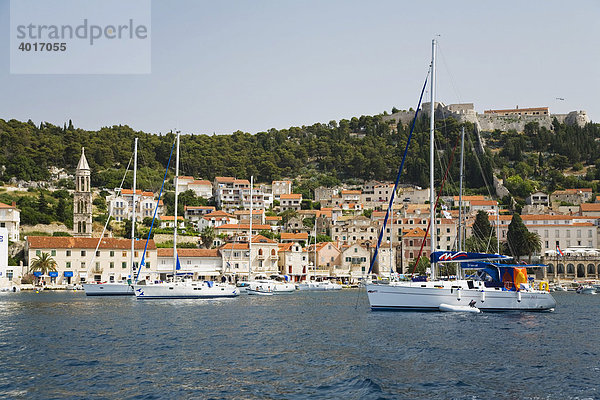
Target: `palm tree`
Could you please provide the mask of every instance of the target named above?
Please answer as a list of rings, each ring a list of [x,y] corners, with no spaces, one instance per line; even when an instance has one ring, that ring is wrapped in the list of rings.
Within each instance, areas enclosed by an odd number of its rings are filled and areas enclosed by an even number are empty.
[[[36,257],[30,264],[30,272],[39,271],[44,275],[51,271],[54,272],[58,269],[56,269],[57,264],[55,260],[51,257],[49,253],[42,252],[40,256]],[[38,279],[39,282],[39,276]]]
[[[203,244],[206,249],[211,248],[215,238],[215,233],[214,228],[210,226],[206,226],[201,232],[200,236]]]
[[[524,236],[522,245],[523,245],[524,252],[528,255],[528,262],[531,263],[531,258],[533,253],[537,252],[541,252],[542,247],[541,246],[541,239],[539,233],[527,231]]]

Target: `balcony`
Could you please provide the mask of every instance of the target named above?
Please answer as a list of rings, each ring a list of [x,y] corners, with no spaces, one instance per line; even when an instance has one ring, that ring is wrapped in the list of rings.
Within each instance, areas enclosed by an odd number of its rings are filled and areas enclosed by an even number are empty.
[[[92,268],[91,272],[95,274],[102,274],[103,270],[103,268],[99,267],[96,267]]]

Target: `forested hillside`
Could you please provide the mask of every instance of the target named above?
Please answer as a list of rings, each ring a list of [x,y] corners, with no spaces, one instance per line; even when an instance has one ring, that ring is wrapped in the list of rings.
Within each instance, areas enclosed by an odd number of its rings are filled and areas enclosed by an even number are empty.
[[[394,180],[408,136],[409,127],[400,125],[396,133],[378,116],[363,116],[349,120],[250,134],[238,131],[230,135],[181,135],[181,174],[210,179],[222,175],[243,178],[253,175],[259,183],[281,178],[303,178],[315,185],[331,185],[350,180]],[[92,186],[110,188],[118,186],[131,156],[134,137],[139,137],[139,187],[151,190],[159,189],[174,138],[172,133],[161,135],[135,131],[127,126],[105,127],[96,132],[75,128],[70,122],[61,127],[46,123],[37,126],[32,122],[8,121],[0,120],[0,165],[4,166],[1,178],[5,183],[12,178],[27,180],[48,180],[50,165],[74,171],[83,146],[92,171]],[[590,168],[600,157],[599,124],[589,124],[585,127],[567,126],[555,122],[552,131],[529,124],[525,133],[507,132],[493,132],[483,136],[486,144],[484,153],[475,154],[473,150],[480,147],[471,125],[466,126],[468,137],[465,148],[466,186],[476,191],[492,181],[492,171],[496,171],[505,178],[513,194],[521,197],[531,190],[561,187],[591,186],[600,174],[600,169]],[[429,149],[428,122],[424,117],[417,122],[402,181],[427,187]],[[444,165],[447,161],[459,135],[461,125],[450,118],[436,124],[436,147]],[[451,168],[450,189],[458,180],[458,154]],[[563,177],[564,170],[582,170],[581,177]]]

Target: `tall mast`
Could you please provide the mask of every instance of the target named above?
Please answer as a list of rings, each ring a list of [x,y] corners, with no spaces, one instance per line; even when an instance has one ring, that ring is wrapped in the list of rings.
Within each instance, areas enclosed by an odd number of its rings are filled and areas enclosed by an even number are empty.
[[[462,251],[463,249],[462,225],[463,221],[462,216],[462,203],[463,181],[463,176],[464,154],[464,125],[461,130],[461,142],[460,165],[460,170],[459,193],[459,209],[458,232],[458,247],[457,245],[458,251]],[[457,263],[457,279],[460,279],[461,272],[461,268],[459,263]]]
[[[392,198],[391,210],[390,229],[390,280],[391,280],[393,272],[395,271],[395,266],[393,263],[394,258],[393,255],[393,227],[394,209],[394,205],[395,195],[393,200]]]
[[[497,238],[497,254],[500,254],[500,241],[499,237],[500,229],[499,223],[500,225],[499,212],[499,202],[497,206],[496,218],[496,222]]]
[[[431,227],[430,234],[431,254],[435,253],[436,239],[435,208],[434,183],[434,140],[435,118],[434,114],[435,110],[435,66],[436,44],[436,40],[432,39],[432,51],[430,93],[431,97],[430,102],[430,186],[430,223]],[[431,278],[435,280],[436,274],[435,267],[435,263],[431,263]]]
[[[317,245],[316,247],[317,241],[317,232],[316,219],[315,217],[314,236],[314,242],[315,240],[314,247],[314,267],[313,265],[314,271],[313,269],[314,276],[314,280],[316,281],[317,261]]]
[[[175,179],[174,177],[175,189],[175,196],[174,219],[174,225],[173,248],[173,281],[177,280],[176,279],[177,255],[177,231],[178,193],[178,182],[179,166],[180,144],[180,133],[181,132],[177,131],[177,141],[176,160]]]
[[[252,269],[251,265],[252,261],[252,238],[253,216],[253,176],[251,176],[250,185],[250,212],[249,235],[249,256],[248,277],[248,281],[252,280],[251,279],[251,273]]]
[[[138,139],[137,136],[134,140],[134,163],[133,182],[132,205],[131,233],[131,253],[130,272],[130,276],[133,280],[133,272],[134,264],[135,256],[134,258],[135,236],[136,208],[136,184],[137,162],[137,153]]]

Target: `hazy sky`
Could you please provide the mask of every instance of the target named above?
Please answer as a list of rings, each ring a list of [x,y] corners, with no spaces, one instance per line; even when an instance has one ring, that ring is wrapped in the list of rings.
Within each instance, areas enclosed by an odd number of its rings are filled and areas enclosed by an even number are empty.
[[[284,128],[389,111],[394,106],[401,109],[415,107],[429,61],[432,36],[439,34],[438,100],[446,103],[473,102],[478,112],[491,108],[548,106],[553,114],[585,109],[592,120],[600,120],[600,0],[563,1],[345,1],[337,0],[299,1],[273,0],[206,1],[176,0],[152,2],[152,73],[145,75],[11,75],[9,71],[9,0],[0,0],[0,92],[0,118],[51,122],[59,125],[71,118],[76,126],[91,129],[116,124],[127,124],[136,129],[158,133],[177,128],[186,133],[229,133],[238,129],[253,133],[271,128]]]

